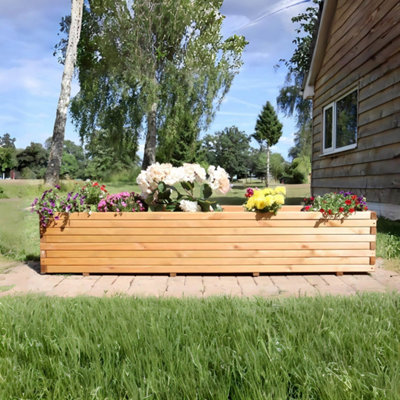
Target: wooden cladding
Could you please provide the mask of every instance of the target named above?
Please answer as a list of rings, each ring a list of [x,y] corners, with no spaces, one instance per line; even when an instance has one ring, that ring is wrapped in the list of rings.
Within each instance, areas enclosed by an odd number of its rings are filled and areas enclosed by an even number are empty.
[[[360,212],[347,218],[338,220],[324,220],[319,213],[304,213],[296,206],[286,206],[275,215],[245,212],[241,207],[230,206],[222,213],[172,213],[168,212],[150,213],[104,213],[59,215],[60,219],[51,223],[41,236],[41,272],[48,273],[232,273],[303,272],[352,272],[373,271],[371,261],[375,256],[375,235],[376,221],[372,212]]]
[[[313,99],[312,191],[314,195],[335,191],[346,190],[365,195],[369,201],[382,203],[399,204],[400,192],[399,170],[400,166],[400,140],[399,136],[400,120],[400,26],[400,3],[396,0],[356,0],[352,2],[344,0],[338,0],[321,66],[315,82],[315,93]],[[323,109],[356,86],[358,91],[357,148],[330,154],[323,154]]]

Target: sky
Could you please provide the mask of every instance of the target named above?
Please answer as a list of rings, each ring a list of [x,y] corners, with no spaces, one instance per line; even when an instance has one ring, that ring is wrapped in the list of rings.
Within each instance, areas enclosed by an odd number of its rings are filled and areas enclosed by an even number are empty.
[[[0,0],[0,136],[7,132],[16,139],[16,147],[23,148],[33,142],[43,143],[52,134],[60,88],[63,67],[53,55],[54,45],[58,42],[59,23],[62,17],[70,13],[71,0]],[[302,12],[311,4],[311,0],[225,0],[220,12],[225,16],[222,31],[224,38],[234,34],[244,35],[249,43],[243,55],[244,64],[223,101],[210,128],[202,134],[212,133],[234,125],[249,135],[253,134],[257,117],[265,103],[269,100],[276,108],[276,98],[284,83],[286,72],[285,67],[275,68],[281,58],[289,59],[294,49],[292,41],[296,35],[295,31],[296,25],[291,22],[292,17]],[[296,129],[294,118],[286,118],[281,114],[277,114],[283,125],[283,134],[278,144],[271,149],[287,158],[288,149],[293,145],[293,136]],[[65,138],[79,143],[79,137],[68,115]],[[75,79],[72,85],[72,96],[79,92],[79,86]]]

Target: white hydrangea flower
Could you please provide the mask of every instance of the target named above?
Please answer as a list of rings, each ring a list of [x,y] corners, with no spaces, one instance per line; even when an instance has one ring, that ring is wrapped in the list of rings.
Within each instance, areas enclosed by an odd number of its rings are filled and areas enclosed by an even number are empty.
[[[231,187],[230,186],[229,176],[226,171],[222,168],[218,166],[217,168],[214,166],[210,166],[207,171],[209,176],[209,177],[207,182],[213,190],[217,190],[220,194],[225,194],[229,191]]]
[[[201,211],[201,208],[196,201],[182,200],[179,203],[181,209],[185,212],[194,212]]]

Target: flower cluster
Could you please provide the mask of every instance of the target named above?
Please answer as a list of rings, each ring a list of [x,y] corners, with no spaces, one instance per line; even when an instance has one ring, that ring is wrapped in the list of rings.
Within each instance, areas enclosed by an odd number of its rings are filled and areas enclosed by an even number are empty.
[[[104,185],[100,186],[97,182],[92,183],[88,182],[84,187],[76,187],[76,189],[66,194],[61,194],[59,185],[45,191],[40,198],[36,198],[31,205],[31,212],[36,212],[39,216],[41,227],[46,227],[53,216],[56,220],[60,218],[54,214],[59,213],[66,213],[90,211],[95,211],[100,200],[106,195],[107,191]]]
[[[324,218],[332,217],[333,218],[338,218],[350,215],[358,211],[366,211],[368,208],[365,197],[354,194],[350,192],[342,191],[338,193],[328,193],[322,196],[311,197],[304,199],[304,204],[303,211],[314,211],[321,212]]]
[[[247,201],[243,206],[249,211],[273,212],[275,215],[279,209],[284,203],[285,199],[286,191],[285,187],[277,187],[274,189],[269,188],[261,189],[255,188],[257,189],[248,188],[244,196],[247,197]]]
[[[133,192],[123,192],[115,194],[110,194],[100,201],[97,207],[99,212],[134,212],[147,211],[147,206],[141,197]]]
[[[161,210],[194,212],[197,211],[213,211],[221,209],[219,205],[209,200],[213,190],[223,194],[227,193],[230,189],[230,185],[229,176],[223,168],[219,167],[210,166],[207,171],[198,164],[190,164],[186,163],[180,167],[174,167],[170,164],[163,164],[155,163],[150,166],[139,174],[137,181],[142,191],[142,195],[146,198],[146,202],[152,210],[156,211]],[[197,183],[199,190],[195,187]],[[180,193],[183,189],[184,193]]]

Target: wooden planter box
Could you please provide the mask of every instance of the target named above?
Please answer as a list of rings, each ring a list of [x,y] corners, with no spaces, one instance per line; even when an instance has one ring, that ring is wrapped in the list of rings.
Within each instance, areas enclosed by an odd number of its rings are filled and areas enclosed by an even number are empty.
[[[323,220],[320,213],[301,212],[299,206],[284,206],[276,215],[246,212],[239,206],[227,206],[221,213],[183,213],[161,212],[133,213],[94,213],[90,215],[84,213],[60,214],[60,220],[52,222],[49,227],[41,232],[41,273],[171,273],[244,273],[337,272],[373,272],[375,261],[376,217],[374,212],[360,212],[341,220]]]

